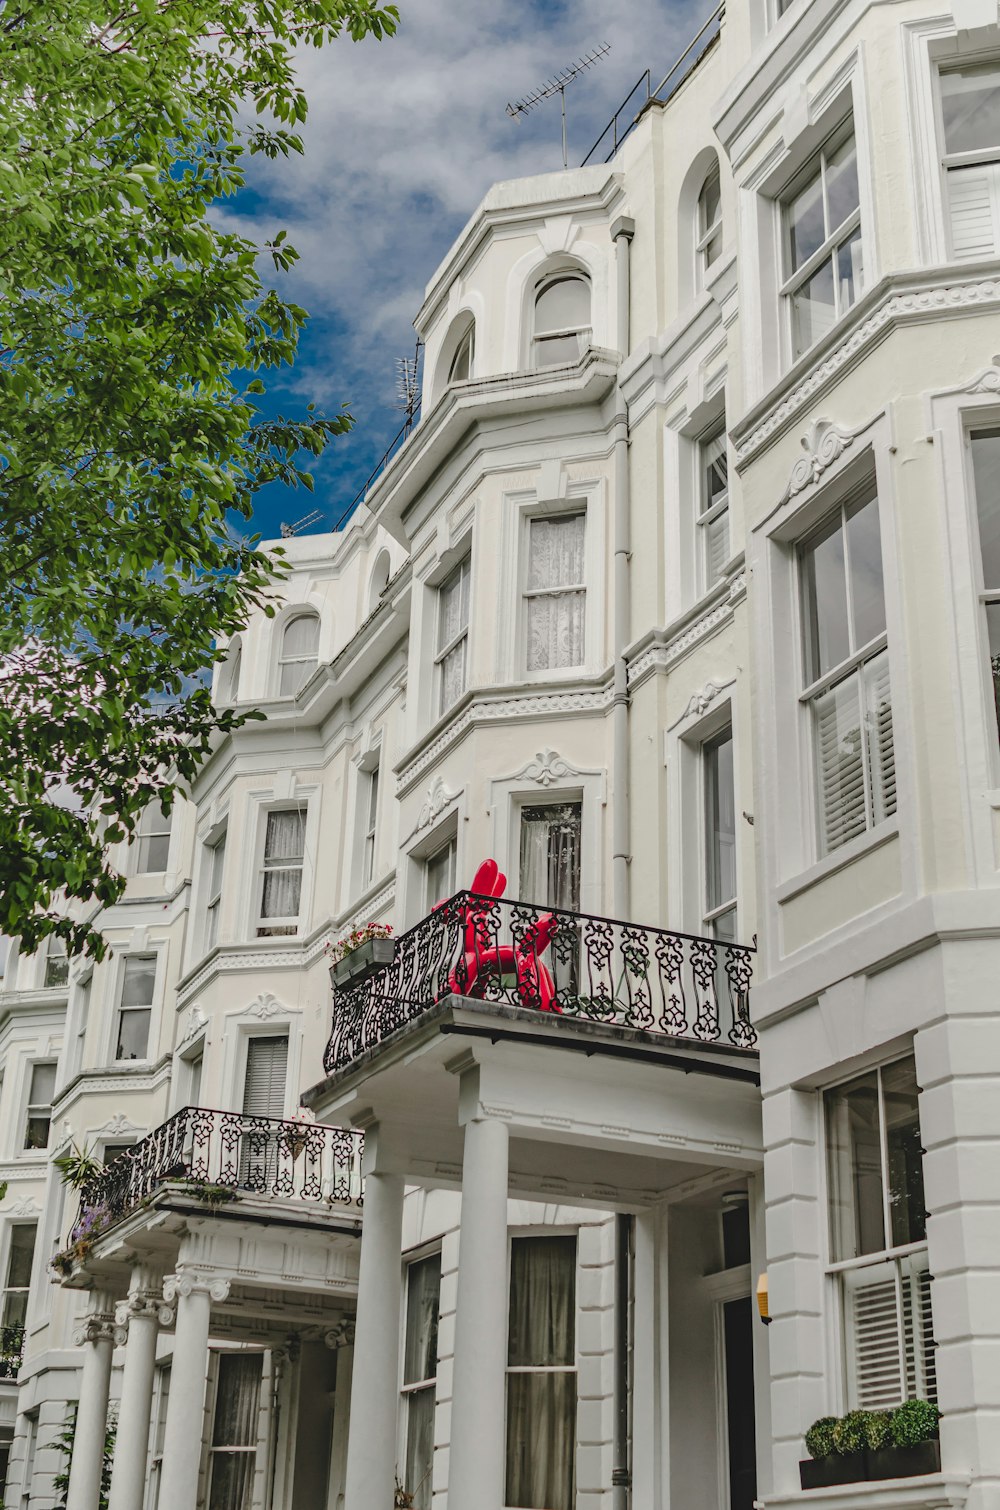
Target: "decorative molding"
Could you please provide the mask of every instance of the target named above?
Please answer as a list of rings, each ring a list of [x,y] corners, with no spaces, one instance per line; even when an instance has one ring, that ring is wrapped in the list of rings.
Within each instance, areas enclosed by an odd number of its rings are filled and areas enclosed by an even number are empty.
[[[683,718],[704,714],[715,700],[719,694],[729,683],[714,678],[709,680],[701,690],[693,694],[688,703],[684,713]]]
[[[728,594],[704,614],[671,639],[647,647],[628,667],[628,685],[631,690],[654,671],[667,669],[730,618],[735,607],[746,595],[746,573],[742,572],[731,581]]]
[[[176,1302],[195,1293],[207,1294],[211,1300],[222,1304],[230,1295],[231,1279],[200,1270],[186,1267],[165,1279],[163,1287],[163,1295],[166,1302]]]
[[[345,1317],[336,1325],[325,1332],[323,1340],[327,1348],[334,1351],[344,1347],[353,1347],[355,1339],[356,1318],[352,1315]]]
[[[397,776],[397,796],[401,796],[472,726],[511,719],[538,718],[604,711],[613,701],[613,686],[609,680],[608,686],[593,690],[581,690],[553,693],[526,694],[514,697],[476,701],[467,706],[439,735],[410,761],[399,769]]]
[[[931,285],[903,292],[887,292],[880,303],[850,331],[846,338],[777,401],[765,409],[754,429],[735,447],[737,465],[740,469],[756,455],[785,424],[788,420],[844,370],[848,368],[894,324],[1000,302],[1000,279],[986,279],[947,286]]]
[[[515,779],[525,779],[547,788],[558,782],[583,773],[550,747],[546,747],[541,751],[537,752],[533,759],[515,773]]]
[[[965,387],[964,391],[972,395],[987,393],[995,394],[1000,393],[1000,354],[992,358],[992,365]]]
[[[253,1016],[262,1021],[266,1021],[275,1017],[288,1015],[288,1009],[270,992],[262,991],[237,1015],[246,1016]]]
[[[21,1218],[41,1215],[41,1208],[37,1201],[31,1196],[23,1196],[3,1211],[5,1215],[15,1218]]]
[[[100,1341],[107,1340],[113,1343],[117,1341],[115,1319],[113,1314],[106,1312],[93,1312],[86,1316],[74,1329],[74,1345],[81,1347],[89,1343],[95,1344]]]
[[[195,1001],[191,1005],[188,1011],[188,1021],[184,1032],[177,1046],[180,1051],[187,1046],[207,1023],[208,1019],[199,1002]]]
[[[116,1137],[126,1133],[144,1132],[147,1130],[132,1122],[124,1113],[120,1112],[98,1129],[99,1134]]]
[[[844,430],[831,421],[820,419],[812,423],[807,434],[800,439],[805,455],[792,466],[789,482],[780,501],[784,503],[820,480],[823,474],[853,443],[857,432]]]
[[[439,773],[434,778],[428,789],[427,795],[418,816],[414,832],[418,832],[427,827],[443,812],[445,808],[459,796],[459,791],[450,791]]]

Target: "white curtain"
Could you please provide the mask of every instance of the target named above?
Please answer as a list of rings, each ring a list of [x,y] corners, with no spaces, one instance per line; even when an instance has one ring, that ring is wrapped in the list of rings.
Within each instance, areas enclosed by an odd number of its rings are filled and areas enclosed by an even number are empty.
[[[572,1236],[514,1238],[511,1247],[506,1504],[519,1510],[572,1510],[575,1494],[576,1395],[575,1352],[575,1287],[576,1241]]]
[[[319,622],[315,615],[307,614],[296,617],[287,624],[283,633],[279,693],[283,695],[292,695],[301,687],[315,666],[318,654]]]
[[[580,904],[580,865],[581,807],[578,802],[523,808],[521,816],[520,899],[526,902],[578,911]]]
[[[530,520],[527,589],[527,664],[530,671],[573,667],[584,664],[585,601],[584,570],[585,513],[549,519]]]
[[[209,1510],[249,1510],[252,1505],[258,1432],[258,1417],[263,1358],[261,1353],[220,1354],[218,1386],[213,1429],[212,1466]]]
[[[407,1422],[405,1487],[414,1497],[414,1510],[431,1510],[434,1439],[435,1380],[437,1365],[437,1344],[441,1267],[440,1254],[410,1265],[407,1278],[407,1302],[403,1385],[414,1385],[430,1381],[425,1388],[410,1391],[407,1396]]]
[[[301,880],[304,845],[305,814],[302,809],[268,813],[265,843],[263,888],[261,910],[261,917],[289,918],[298,916],[301,888]]]

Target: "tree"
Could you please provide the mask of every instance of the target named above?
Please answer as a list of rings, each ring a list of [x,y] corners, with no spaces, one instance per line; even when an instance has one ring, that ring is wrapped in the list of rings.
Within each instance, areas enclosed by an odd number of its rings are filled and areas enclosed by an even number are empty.
[[[306,312],[265,285],[257,266],[262,251],[285,271],[297,257],[280,232],[264,247],[213,226],[209,207],[241,188],[249,154],[274,158],[303,150],[297,131],[308,106],[294,75],[294,47],[393,33],[397,7],[363,0],[54,0],[45,5],[9,0],[0,10],[0,494],[0,750],[0,933],[18,934],[29,952],[51,931],[63,935],[71,951],[102,956],[105,944],[89,919],[120,896],[125,882],[109,861],[108,846],[132,835],[143,808],[155,797],[168,807],[218,737],[243,722],[230,710],[213,710],[206,682],[218,649],[267,598],[281,567],[228,521],[250,519],[259,489],[273,483],[311,487],[308,461],[351,424],[350,414],[263,418],[261,372],[291,364]],[[79,900],[76,923],[60,915],[65,898]]]

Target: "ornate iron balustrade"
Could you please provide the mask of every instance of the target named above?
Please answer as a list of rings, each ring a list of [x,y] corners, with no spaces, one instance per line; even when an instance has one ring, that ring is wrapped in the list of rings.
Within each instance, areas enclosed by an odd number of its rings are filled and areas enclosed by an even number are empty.
[[[211,1207],[241,1195],[323,1204],[361,1205],[363,1192],[361,1172],[363,1133],[316,1123],[288,1121],[188,1106],[103,1168],[81,1191],[80,1215],[68,1245],[90,1244],[101,1233],[142,1204],[165,1181],[186,1183],[191,1193]]]
[[[395,940],[393,961],[357,985],[334,993],[333,1031],[323,1059],[327,1074],[347,1065],[450,993],[516,1007],[550,1011],[569,1019],[580,1019],[705,1043],[720,1042],[741,1050],[754,1050],[758,1038],[748,1015],[753,949],[746,946],[463,891],[440,905],[412,929]]]
[[[0,1380],[16,1381],[23,1355],[24,1341],[24,1325],[12,1325],[0,1328]]]

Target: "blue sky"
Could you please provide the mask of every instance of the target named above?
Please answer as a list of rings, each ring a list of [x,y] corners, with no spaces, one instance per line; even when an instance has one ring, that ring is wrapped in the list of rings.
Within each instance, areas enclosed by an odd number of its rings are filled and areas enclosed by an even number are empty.
[[[252,530],[272,539],[282,520],[297,520],[315,508],[322,514],[313,529],[328,529],[349,504],[403,419],[395,408],[396,358],[414,352],[413,320],[432,272],[493,181],[561,168],[559,101],[552,100],[515,122],[505,114],[506,101],[520,98],[563,66],[606,40],[612,52],[567,90],[570,165],[577,165],[643,70],[651,68],[654,88],[714,7],[712,0],[398,0],[401,25],[395,39],[302,51],[298,68],[310,102],[303,157],[276,163],[252,159],[247,189],[218,212],[218,219],[263,243],[284,227],[301,260],[278,283],[282,293],[306,306],[311,316],[295,368],[283,378],[268,377],[267,409],[290,414],[311,401],[330,413],[347,401],[357,421],[351,436],[334,439],[315,471],[315,493],[278,489],[262,497]]]

